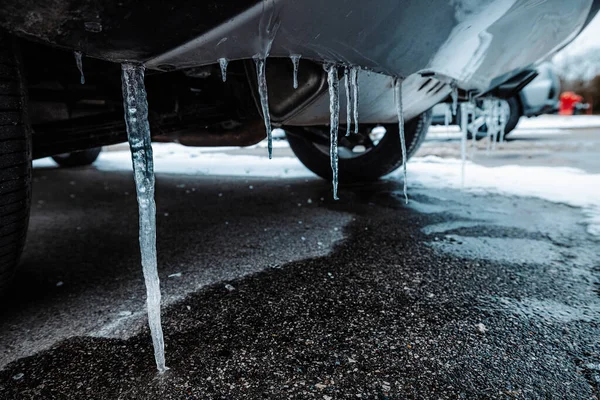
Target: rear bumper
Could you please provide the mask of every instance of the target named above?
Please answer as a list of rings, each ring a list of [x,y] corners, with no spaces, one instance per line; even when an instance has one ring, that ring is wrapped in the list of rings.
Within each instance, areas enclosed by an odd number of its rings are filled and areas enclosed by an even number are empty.
[[[441,2],[437,0],[379,0],[376,6],[363,0],[233,0],[224,2],[219,0],[167,2],[160,0],[4,0],[0,13],[0,26],[14,33],[53,45],[81,51],[87,55],[119,62],[126,61],[145,62],[148,67],[160,69],[181,68],[214,63],[220,58],[247,59],[257,54],[279,57],[300,54],[305,59],[355,65],[388,75],[405,77],[420,71],[429,71],[458,81],[461,88],[485,91],[496,77],[511,76],[541,59],[553,50],[570,41],[586,22],[596,0],[551,0],[533,3],[529,0],[465,2]]]

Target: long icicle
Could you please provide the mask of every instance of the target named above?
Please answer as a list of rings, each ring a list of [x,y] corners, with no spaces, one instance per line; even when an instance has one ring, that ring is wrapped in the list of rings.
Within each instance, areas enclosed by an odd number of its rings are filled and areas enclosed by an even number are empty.
[[[126,128],[132,156],[132,160],[139,208],[139,237],[142,267],[147,293],[148,320],[151,332],[157,369],[162,373],[166,370],[164,350],[164,342],[160,314],[161,300],[160,285],[157,268],[156,239],[156,208],[154,198],[155,182],[150,130],[148,119],[148,107],[144,82],[144,67],[140,65],[122,64],[122,88],[124,103]]]
[[[470,120],[467,121],[470,127],[469,130],[471,134],[471,161],[474,161],[475,157],[475,153],[477,149],[477,140],[479,132],[481,126],[479,123],[480,114],[481,114],[475,101],[472,97],[469,103],[469,110]]]
[[[352,101],[352,95],[351,84],[350,69],[345,67],[344,72],[345,83],[346,99],[346,136],[349,136],[351,131],[352,106],[353,102]]]
[[[505,138],[505,134],[507,122],[507,114],[510,112],[507,110],[508,106],[504,101],[500,100],[499,102],[500,108],[500,143],[503,143]]]
[[[499,110],[497,102],[493,101],[492,104],[492,117],[494,129],[493,132],[493,136],[492,151],[493,153],[496,149],[496,143],[499,139],[498,135],[499,129],[498,131],[499,121],[499,114],[498,110]]]
[[[80,73],[80,82],[82,85],[85,84],[85,79],[83,70],[82,59],[82,52],[78,51],[75,51],[74,54],[76,65]]]
[[[494,131],[493,122],[493,117],[490,106],[490,99],[484,99],[482,107],[483,107],[484,124],[487,130],[487,140],[486,155],[489,155],[490,150],[492,143],[493,129]]]
[[[407,158],[406,147],[404,131],[404,119],[403,115],[402,92],[402,79],[396,78],[394,82],[394,95],[399,127],[399,133],[401,145],[402,155],[403,179],[403,190],[406,204],[408,204],[407,183],[407,166],[406,168]]]
[[[351,84],[353,91],[352,95],[353,101],[354,133],[357,134],[359,130],[358,119],[359,115],[358,111],[359,101],[359,96],[358,73],[358,67],[351,67],[350,75],[351,77]]]
[[[265,70],[266,58],[263,58],[258,55],[253,57],[256,64],[258,85],[258,89],[267,136],[268,146],[268,153],[269,159],[272,159],[272,130],[268,99],[268,93]]]
[[[333,196],[334,200],[339,200],[337,195],[338,187],[338,144],[339,112],[339,84],[336,65],[331,64],[326,66],[326,70],[328,75],[328,82],[330,102],[330,158],[333,177]]]
[[[290,57],[293,64],[293,88],[296,89],[298,88],[298,79],[299,61],[301,57],[301,55],[294,54],[290,56]]]
[[[461,103],[461,119],[459,122],[461,130],[461,183],[461,187],[464,187],[465,175],[465,170],[467,150],[468,124],[469,114],[468,107],[468,103]]]

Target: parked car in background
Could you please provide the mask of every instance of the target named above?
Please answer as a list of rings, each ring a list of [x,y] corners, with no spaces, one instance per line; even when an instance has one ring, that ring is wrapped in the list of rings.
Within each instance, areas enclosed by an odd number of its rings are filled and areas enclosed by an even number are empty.
[[[538,66],[536,69],[537,76],[517,93],[515,95],[503,100],[507,103],[509,112],[505,135],[509,134],[517,125],[521,117],[535,117],[544,114],[554,114],[558,112],[560,100],[560,81],[551,64],[547,62]],[[435,106],[433,110],[432,124],[438,125],[442,125],[446,123],[447,114],[450,113],[450,124],[458,125],[460,120],[460,106],[458,109],[457,116],[452,116],[450,110],[451,108],[450,97],[443,102]],[[486,128],[485,125],[480,128],[481,135],[477,138],[482,138],[486,136]]]

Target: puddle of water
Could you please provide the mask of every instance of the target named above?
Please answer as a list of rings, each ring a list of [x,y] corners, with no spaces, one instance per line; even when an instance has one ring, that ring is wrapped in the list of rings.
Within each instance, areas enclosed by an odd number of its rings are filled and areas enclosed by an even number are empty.
[[[444,252],[452,254],[460,257],[476,259],[482,259],[500,262],[508,262],[518,264],[537,264],[560,260],[561,254],[555,250],[555,246],[547,242],[529,239],[503,238],[481,237],[473,237],[454,235],[445,235],[443,241],[435,241],[428,243],[433,247]]]
[[[540,319],[550,323],[554,322],[565,323],[577,321],[590,322],[595,321],[600,311],[600,305],[596,302],[584,303],[580,303],[576,305],[570,305],[552,300],[544,300],[533,298],[529,298],[518,301],[514,299],[505,297],[493,299],[507,311],[528,318]]]

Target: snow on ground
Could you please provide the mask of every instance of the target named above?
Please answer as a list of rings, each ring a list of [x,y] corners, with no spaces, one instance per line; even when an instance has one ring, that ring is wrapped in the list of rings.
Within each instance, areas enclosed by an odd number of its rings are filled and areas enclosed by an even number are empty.
[[[513,132],[510,133],[510,138],[517,138],[524,135],[530,136],[538,134],[546,136],[547,135],[558,134],[562,135],[569,134],[568,129],[600,128],[600,116],[587,116],[589,115],[576,116],[542,115],[542,116],[529,118],[523,117]],[[436,125],[430,127],[427,137],[429,139],[460,139],[461,133],[460,128],[454,124],[447,127],[443,125]]]
[[[588,128],[595,128],[600,127],[600,116],[592,115],[564,116],[562,115],[541,115],[543,116],[528,118],[521,118],[517,129],[565,129]]]
[[[486,167],[470,162],[466,163],[464,185],[462,185],[461,168],[462,164],[460,160],[452,159],[444,159],[433,156],[420,158],[414,158],[408,164],[409,176],[409,187],[416,186],[427,188],[442,188],[465,190],[480,194],[492,193],[496,194],[538,198],[553,202],[581,208],[586,216],[587,231],[591,234],[600,237],[600,174],[588,174],[578,169],[559,167],[527,167],[515,165],[509,165],[498,167]],[[388,177],[395,179],[401,179],[401,174],[397,170]]]
[[[460,189],[480,193],[487,193],[538,198],[581,208],[586,216],[589,234],[600,236],[600,174],[589,174],[579,169],[555,167],[537,167],[510,165],[495,167],[486,167],[470,162],[466,164],[465,185],[461,186],[461,160],[445,159],[433,156],[414,158],[408,163],[408,176],[409,196],[411,187]],[[155,172],[160,173],[199,175],[244,176],[285,178],[306,178],[315,176],[294,157],[277,157],[276,149],[289,146],[285,141],[274,141],[275,157],[269,161],[265,150],[264,156],[231,154],[232,148],[200,148],[186,147],[176,144],[154,144]],[[130,154],[124,147],[121,151],[103,151],[95,165],[98,170],[109,171],[130,171],[132,167]],[[600,117],[588,117],[568,118],[552,116],[523,121],[523,126],[549,126],[553,128],[561,124],[565,126],[600,126]],[[50,158],[34,161],[34,166],[40,168],[57,166]],[[401,173],[397,171],[387,178],[391,179],[401,179]],[[262,142],[253,147],[261,148],[265,146]]]
[[[276,157],[269,161],[265,144],[264,156],[223,154],[227,151],[231,151],[240,148],[234,147],[188,147],[173,143],[153,143],[155,173],[166,173],[192,175],[256,176],[265,177],[287,177],[292,178],[314,176],[295,157]],[[98,169],[104,171],[127,171],[132,170],[131,154],[124,145],[123,150],[111,151],[103,151],[94,165]],[[36,168],[51,168],[56,167],[56,163],[50,158],[33,161]],[[289,147],[286,141],[273,142],[274,152],[278,148]],[[252,147],[263,148],[262,142]]]

